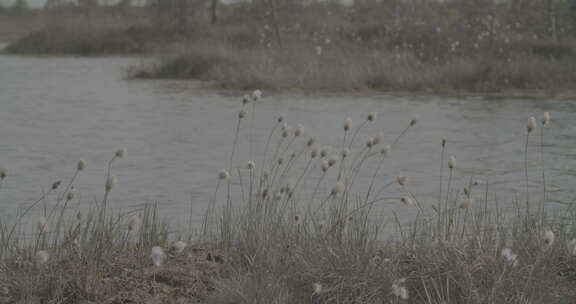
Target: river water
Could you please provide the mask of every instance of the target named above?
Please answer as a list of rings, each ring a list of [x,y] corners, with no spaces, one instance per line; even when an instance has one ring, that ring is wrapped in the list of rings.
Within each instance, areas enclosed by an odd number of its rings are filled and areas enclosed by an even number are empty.
[[[87,160],[86,170],[80,174],[76,184],[80,200],[72,205],[77,209],[102,199],[107,162],[119,147],[127,147],[127,156],[114,162],[112,171],[119,179],[111,194],[111,205],[121,211],[135,210],[144,203],[157,202],[162,216],[173,224],[184,224],[192,206],[192,220],[198,223],[216,185],[218,170],[227,167],[242,92],[232,93],[209,90],[194,82],[180,81],[138,81],[125,79],[125,68],[141,60],[133,58],[77,58],[0,56],[0,166],[7,168],[8,175],[0,191],[0,215],[9,216],[33,202],[56,180],[69,181],[79,158]],[[439,185],[440,143],[442,137],[448,138],[447,155],[454,155],[457,160],[453,187],[461,189],[471,178],[489,186],[502,205],[510,204],[514,197],[521,199],[525,195],[524,160],[525,124],[530,116],[541,117],[544,110],[550,112],[553,120],[545,132],[544,148],[549,194],[549,209],[572,201],[576,195],[576,103],[571,100],[552,100],[419,97],[363,96],[308,96],[264,93],[264,99],[257,105],[254,123],[248,116],[241,133],[239,158],[243,162],[261,157],[256,147],[251,151],[248,141],[253,138],[255,147],[261,146],[279,113],[285,114],[289,124],[303,123],[306,135],[315,135],[320,142],[338,145],[341,141],[344,119],[350,116],[356,126],[372,111],[378,112],[377,120],[366,127],[358,139],[362,144],[368,136],[384,131],[384,142],[390,143],[404,128],[412,117],[417,116],[419,121],[394,147],[378,178],[379,182],[386,183],[401,173],[409,176],[408,188],[426,207],[435,202]],[[541,198],[540,175],[539,130],[530,139],[529,157],[531,197]],[[396,201],[392,200],[378,205],[376,213],[387,216],[392,208],[401,216],[409,219],[413,213]],[[361,188],[373,173],[375,162],[368,162],[359,183]],[[395,185],[390,187],[390,196],[403,196],[404,190]],[[55,197],[51,195],[42,206],[49,207]]]

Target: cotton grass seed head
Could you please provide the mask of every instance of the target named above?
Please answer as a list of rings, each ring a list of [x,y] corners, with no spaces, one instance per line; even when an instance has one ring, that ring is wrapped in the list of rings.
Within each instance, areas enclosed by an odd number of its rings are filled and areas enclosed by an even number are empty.
[[[527,132],[530,133],[534,130],[535,130],[537,125],[536,120],[534,117],[530,117],[526,126]]]
[[[315,144],[316,140],[316,138],[314,137],[310,137],[307,141],[306,145],[307,147],[311,147]]]
[[[41,251],[37,251],[35,255],[35,262],[40,265],[46,264],[48,262],[49,258],[49,253],[45,250],[39,250]]]
[[[385,157],[389,156],[391,152],[391,146],[389,145],[385,145],[382,149],[381,147],[380,153]]]
[[[513,253],[513,251],[509,248],[503,248],[501,252],[501,256],[512,266],[514,267],[517,266],[518,262],[518,258],[517,254]]]
[[[352,125],[352,121],[350,117],[346,118],[344,125],[344,130],[345,132],[349,131]]]
[[[242,96],[242,104],[244,105],[250,102],[251,98],[249,95],[246,94]]]
[[[83,159],[80,159],[77,164],[77,171],[83,171],[85,169],[86,163]]]
[[[407,281],[403,278],[397,280],[395,280],[392,285],[392,294],[397,297],[404,300],[408,299],[408,292],[405,286],[402,285]]]
[[[247,114],[246,110],[242,109],[238,112],[238,117],[239,119],[243,119],[246,115]]]
[[[162,248],[163,247],[155,246],[151,249],[151,255],[150,257],[154,266],[158,267],[161,266],[164,261],[166,257],[166,256]]]
[[[255,167],[255,162],[253,161],[248,161],[247,166],[247,167],[249,170],[253,170]]]
[[[317,146],[313,146],[310,152],[311,159],[312,158],[316,158],[318,156],[319,152],[319,148]]]
[[[40,216],[38,221],[37,228],[40,233],[44,233],[48,232],[49,228],[48,222],[47,220],[44,216]]]
[[[367,121],[370,121],[371,122],[375,120],[376,119],[377,113],[375,112],[372,112],[368,113],[367,117]]]
[[[555,239],[555,235],[553,231],[549,229],[548,229],[543,232],[543,241],[544,249],[549,249],[553,244]]]
[[[110,192],[116,184],[117,182],[117,180],[116,176],[112,175],[110,175],[107,179],[105,186],[105,188],[106,192]]]
[[[550,116],[549,112],[544,112],[543,114],[542,125],[546,126],[547,125],[550,123]]]
[[[253,91],[252,96],[253,100],[255,101],[259,101],[262,97],[262,91],[258,89],[257,89]]]
[[[447,140],[446,138],[442,138],[441,142],[441,146],[444,147],[446,146]]]
[[[223,169],[224,170],[221,170],[218,174],[218,178],[221,180],[227,180],[229,178],[229,174],[228,171],[227,171]]]
[[[372,148],[374,144],[374,138],[370,137],[366,142],[366,147],[368,148]]]
[[[410,121],[409,126],[411,127],[415,125],[416,125],[418,119],[417,117],[413,117]]]
[[[294,136],[299,137],[297,136],[301,136],[304,132],[304,126],[301,124],[297,124],[296,128],[294,130]]]
[[[383,136],[385,136],[381,133],[380,133],[375,136],[374,136],[372,141],[373,143],[373,145],[379,145],[383,140]]]
[[[313,294],[316,295],[320,295],[318,294],[322,293],[323,289],[322,285],[320,283],[316,282],[317,283],[314,283],[312,287],[313,287]]]
[[[400,198],[401,201],[404,205],[411,206],[415,205],[415,203],[413,199],[409,196],[404,196]]]
[[[328,161],[329,168],[330,167],[331,167],[335,165],[337,161],[337,160],[335,156],[330,156],[332,157],[329,157],[327,161]]]
[[[282,123],[285,119],[285,116],[281,114],[278,116],[277,117],[277,121],[278,123]]]
[[[399,175],[399,177],[398,175],[396,179],[397,183],[401,186],[404,186],[406,183],[408,179],[407,176],[403,175]]]
[[[66,201],[70,201],[74,199],[75,195],[75,193],[74,189],[72,189],[66,193]]]
[[[451,170],[455,168],[456,164],[456,160],[454,156],[450,156],[448,163],[449,170],[450,168]]]
[[[348,148],[344,148],[342,151],[342,158],[345,158],[349,156],[350,154],[350,149]]]
[[[127,149],[125,148],[121,148],[116,151],[115,156],[117,158],[121,158],[125,157],[125,156],[127,153]]]
[[[141,218],[137,215],[132,215],[129,220],[128,223],[128,231],[132,233],[137,233],[139,230],[141,226],[142,222]]]
[[[326,160],[322,160],[321,166],[321,170],[324,172],[326,172],[330,166],[329,165],[328,161]]]
[[[171,247],[172,252],[176,253],[174,254],[178,254],[182,253],[187,246],[187,245],[185,242],[181,241],[177,241],[173,243]]]
[[[343,182],[342,181],[338,181],[331,190],[330,194],[333,196],[337,195],[341,193],[345,190],[345,186]]]
[[[333,149],[329,146],[323,146],[320,151],[320,157],[323,158],[327,156],[332,150]]]

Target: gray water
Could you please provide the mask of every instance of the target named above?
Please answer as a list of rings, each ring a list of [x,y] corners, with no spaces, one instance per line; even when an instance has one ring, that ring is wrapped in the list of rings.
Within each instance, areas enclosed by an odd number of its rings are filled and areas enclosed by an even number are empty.
[[[86,159],[87,167],[75,183],[81,197],[71,208],[82,208],[103,198],[106,163],[120,146],[128,149],[127,157],[114,161],[112,172],[118,176],[118,183],[111,193],[112,206],[121,211],[137,210],[143,203],[157,202],[163,217],[177,224],[184,224],[192,207],[193,221],[199,221],[216,185],[218,170],[226,168],[232,145],[241,92],[224,93],[204,88],[197,83],[184,81],[144,81],[126,80],[124,69],[141,60],[132,58],[39,58],[0,56],[0,166],[7,168],[8,176],[0,191],[0,214],[9,216],[33,202],[56,180],[67,182],[73,173],[78,159]],[[376,122],[367,126],[359,138],[360,143],[380,131],[384,132],[384,141],[389,144],[405,127],[413,116],[418,116],[418,122],[395,146],[378,179],[382,183],[388,182],[401,172],[409,177],[408,188],[427,208],[436,201],[439,178],[441,137],[448,138],[447,154],[457,157],[454,188],[461,189],[471,178],[489,186],[490,191],[497,195],[502,205],[510,204],[515,197],[522,198],[525,192],[524,161],[525,124],[530,116],[541,117],[543,111],[551,112],[552,122],[545,132],[544,147],[550,203],[550,209],[572,201],[575,197],[576,155],[574,151],[576,140],[576,102],[569,100],[544,100],[373,96],[306,96],[264,93],[266,97],[257,105],[255,122],[245,119],[241,134],[239,159],[243,163],[254,157],[258,165],[261,155],[248,142],[253,137],[255,147],[261,146],[279,113],[284,114],[290,124],[304,124],[307,136],[314,135],[323,143],[340,145],[344,119],[350,116],[356,126],[372,111],[379,113]],[[539,129],[530,139],[529,161],[532,198],[541,198],[540,176]],[[377,205],[376,213],[387,216],[392,209],[407,219],[414,213],[394,199]],[[365,186],[376,162],[367,162],[359,189]],[[388,192],[391,197],[406,193],[394,184]],[[41,206],[49,208],[55,198],[53,194]]]

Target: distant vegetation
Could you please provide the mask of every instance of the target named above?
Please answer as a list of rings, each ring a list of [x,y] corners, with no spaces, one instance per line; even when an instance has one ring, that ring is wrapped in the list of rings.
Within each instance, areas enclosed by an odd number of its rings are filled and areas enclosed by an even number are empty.
[[[245,89],[255,87],[284,90],[289,89],[342,91],[363,90],[444,93],[574,95],[572,85],[576,79],[576,1],[544,0],[521,1],[465,0],[440,1],[358,0],[350,7],[331,1],[322,2],[274,0],[224,5],[216,1],[150,1],[142,6],[131,6],[128,0],[113,6],[99,6],[93,1],[81,1],[79,5],[67,5],[53,1],[51,7],[36,13],[47,20],[44,28],[21,38],[10,45],[6,52],[22,54],[61,54],[90,55],[124,53],[162,53],[162,58],[155,63],[132,68],[129,76],[147,78],[189,78],[205,80],[221,88]],[[66,20],[65,28],[56,20]]]

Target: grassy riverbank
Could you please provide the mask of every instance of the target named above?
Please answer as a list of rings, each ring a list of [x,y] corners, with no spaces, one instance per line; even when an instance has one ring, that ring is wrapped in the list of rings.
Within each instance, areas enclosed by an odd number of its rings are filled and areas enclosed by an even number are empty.
[[[150,205],[126,214],[116,214],[109,194],[115,191],[117,163],[130,156],[121,148],[110,157],[103,196],[80,214],[71,207],[81,203],[72,187],[81,181],[86,163],[79,161],[75,175],[61,183],[56,181],[35,203],[24,206],[17,218],[0,224],[0,302],[8,303],[425,303],[573,303],[576,299],[576,211],[569,201],[560,216],[549,215],[544,165],[546,128],[553,127],[547,113],[541,121],[530,119],[524,128],[526,144],[524,156],[538,157],[539,163],[525,161],[526,184],[537,184],[537,188],[517,189],[519,195],[511,202],[497,201],[489,185],[475,182],[450,155],[450,140],[438,139],[439,175],[437,197],[415,197],[409,176],[381,178],[389,162],[400,156],[393,153],[396,144],[414,131],[417,119],[409,119],[390,134],[394,140],[385,143],[383,134],[367,134],[367,124],[378,124],[377,112],[342,121],[341,137],[331,144],[307,134],[303,125],[295,124],[280,115],[274,121],[257,162],[239,158],[248,147],[239,140],[239,132],[250,130],[250,120],[256,119],[260,91],[242,98],[236,118],[235,136],[226,169],[214,174],[214,195],[209,199],[202,228],[195,232],[190,228],[174,233],[158,217],[158,205]],[[39,211],[42,201],[53,197],[59,202],[50,210]],[[376,219],[374,210],[383,205],[391,206],[391,214]],[[22,226],[32,228],[31,238],[20,232]],[[2,180],[10,180],[10,171],[3,171]]]

